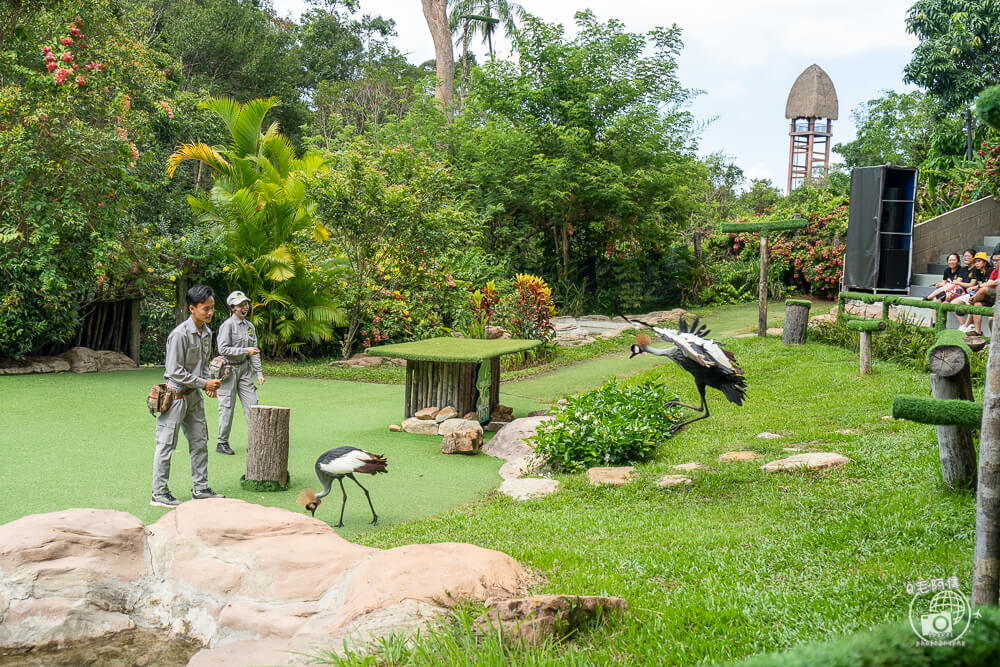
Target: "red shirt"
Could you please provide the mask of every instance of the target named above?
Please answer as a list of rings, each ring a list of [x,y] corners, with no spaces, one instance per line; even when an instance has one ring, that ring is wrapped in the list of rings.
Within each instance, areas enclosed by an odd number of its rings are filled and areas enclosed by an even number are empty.
[[[998,273],[1000,273],[1000,269],[994,268],[989,277],[988,280],[993,281],[999,280],[998,279]]]

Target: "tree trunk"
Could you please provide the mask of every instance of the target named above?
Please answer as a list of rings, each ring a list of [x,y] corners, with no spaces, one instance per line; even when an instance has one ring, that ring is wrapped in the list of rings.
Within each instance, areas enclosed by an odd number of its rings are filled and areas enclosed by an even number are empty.
[[[870,375],[872,370],[872,331],[859,331],[859,338],[860,355],[859,369],[861,375]]]
[[[141,324],[140,311],[141,299],[133,299],[130,301],[129,312],[128,354],[138,365],[140,362],[140,342]]]
[[[806,341],[810,307],[796,304],[786,304],[785,320],[783,331],[782,342],[786,344],[804,344]]]
[[[263,482],[267,481],[276,482],[283,486],[288,484],[288,464],[290,409],[283,407],[256,405],[249,409],[247,459],[245,480],[250,481]]]
[[[760,240],[760,266],[759,289],[758,295],[759,303],[758,332],[758,337],[765,337],[767,327],[768,269],[768,256],[767,237],[763,233]]]
[[[421,0],[424,15],[433,39],[436,57],[436,69],[437,81],[435,91],[435,96],[450,122],[453,116],[451,107],[454,93],[454,63],[450,29],[447,14],[447,0]]]
[[[1000,344],[992,344],[990,348],[986,377],[983,405],[983,417],[980,434],[979,471],[977,493],[975,545],[974,554],[974,576],[972,601],[974,605],[998,605],[998,582],[1000,578]],[[991,337],[995,342],[1000,331],[1000,301],[994,306],[994,317]]]

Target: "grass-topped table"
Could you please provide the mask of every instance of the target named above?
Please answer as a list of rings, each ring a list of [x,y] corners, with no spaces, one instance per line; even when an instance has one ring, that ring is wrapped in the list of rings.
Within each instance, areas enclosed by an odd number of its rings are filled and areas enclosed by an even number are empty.
[[[530,350],[540,345],[541,341],[517,339],[473,339],[450,337],[439,337],[420,341],[371,347],[367,354],[407,360],[406,371],[404,418],[408,418],[422,408],[454,406],[460,416],[475,411],[481,421],[488,421],[492,412],[499,402],[500,356]]]

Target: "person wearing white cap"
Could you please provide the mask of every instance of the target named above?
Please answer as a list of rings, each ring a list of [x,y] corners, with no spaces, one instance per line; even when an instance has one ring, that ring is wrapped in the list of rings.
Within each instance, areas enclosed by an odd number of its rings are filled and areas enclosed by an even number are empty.
[[[246,319],[250,308],[250,300],[242,291],[236,290],[227,297],[226,302],[233,314],[220,325],[217,339],[219,354],[227,358],[231,366],[231,371],[218,390],[219,418],[219,429],[216,452],[231,455],[235,453],[230,446],[229,441],[236,395],[238,395],[247,421],[250,407],[258,404],[257,392],[251,376],[251,369],[261,386],[264,382],[260,354],[255,327]]]

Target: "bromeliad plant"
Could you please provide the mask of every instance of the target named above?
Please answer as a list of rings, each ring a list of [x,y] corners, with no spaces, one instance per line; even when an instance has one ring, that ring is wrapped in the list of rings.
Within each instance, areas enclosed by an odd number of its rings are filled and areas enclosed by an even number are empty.
[[[310,232],[317,243],[325,242],[329,235],[323,224],[313,216],[315,205],[307,195],[304,178],[321,171],[327,161],[318,154],[309,152],[298,159],[291,144],[273,122],[265,131],[262,124],[268,111],[279,104],[278,98],[254,99],[243,105],[228,97],[216,97],[202,103],[221,118],[232,136],[228,148],[214,148],[199,141],[181,146],[167,161],[170,177],[184,161],[197,161],[210,169],[215,183],[207,198],[189,197],[189,205],[202,221],[220,224],[225,239],[226,266],[230,284],[248,293],[254,305],[250,318],[257,328],[260,341],[269,354],[281,357],[297,351],[303,344],[325,342],[332,337],[332,327],[345,324],[344,312],[319,285],[320,268],[310,262],[300,246]]]
[[[636,384],[627,384],[612,377],[607,383],[596,389],[568,398],[566,404],[556,408],[555,419],[542,423],[532,438],[536,452],[556,471],[573,472],[594,466],[616,466],[648,461],[654,456],[659,446],[671,437],[669,426],[678,420],[679,408],[665,406],[669,401],[676,400],[677,396],[668,391],[662,379],[648,379]]]

